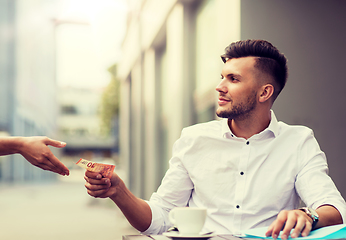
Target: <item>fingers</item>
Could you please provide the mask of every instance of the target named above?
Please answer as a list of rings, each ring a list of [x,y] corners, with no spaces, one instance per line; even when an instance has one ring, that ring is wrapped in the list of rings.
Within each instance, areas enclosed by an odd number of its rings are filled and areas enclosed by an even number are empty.
[[[69,175],[69,169],[60,161],[59,160],[53,153],[49,151],[48,153],[44,154],[48,161],[46,163],[50,168],[55,170],[54,172],[58,173],[62,175]]]
[[[109,178],[102,178],[101,174],[88,171],[87,170],[84,179],[86,180],[85,187],[87,188],[87,192],[90,196],[97,197],[107,197],[106,193],[108,192],[111,186],[111,183]]]
[[[59,141],[51,139],[47,137],[44,142],[45,142],[46,145],[50,145],[54,147],[61,148],[65,147],[66,145],[66,143],[64,142]]]
[[[281,230],[284,228],[286,221],[288,217],[288,211],[284,211],[286,210],[282,211],[281,211],[277,217],[277,218],[274,222],[272,227],[272,231],[271,236],[275,239],[277,239],[279,235]]]
[[[102,178],[102,175],[100,173],[96,172],[92,172],[87,170],[85,173],[85,176],[89,178],[100,179]]]
[[[312,225],[310,221],[311,221],[309,217],[303,212],[299,210],[295,210],[287,211],[284,210],[279,213],[276,220],[269,226],[265,236],[271,236],[275,239],[277,239],[279,235],[281,230],[282,230],[280,237],[284,240],[288,239],[289,235],[293,238],[299,237],[300,235],[304,236],[308,236],[311,230]]]
[[[298,217],[297,222],[294,229],[291,234],[291,237],[294,238],[299,237],[300,234],[304,237],[308,235],[310,233],[311,229],[312,226],[310,222],[308,221],[303,217]]]
[[[35,166],[44,170],[50,171],[56,173],[61,174],[61,172],[57,170],[55,166],[50,162],[47,160],[43,161],[37,161],[37,163],[31,163]]]
[[[86,188],[93,191],[98,190],[104,189],[108,189],[111,185],[111,182],[109,178],[102,178],[102,176],[101,174],[96,172],[92,172],[87,170],[85,173],[85,177],[84,178],[86,182],[85,185]]]
[[[285,226],[283,230],[281,235],[281,239],[286,240],[291,233],[291,231],[296,225],[297,221],[297,217],[293,214],[290,212],[288,212],[287,216],[287,220],[285,224]],[[299,237],[300,231],[298,233],[298,228],[294,231],[299,234],[298,235]],[[293,237],[292,235],[291,237]]]
[[[108,190],[109,189],[95,190],[91,190],[87,189],[87,193],[91,196],[97,198],[105,198],[109,196],[107,194]]]
[[[93,184],[87,181],[86,180],[85,186],[88,190],[92,191],[107,190],[108,190],[110,186],[107,184]]]
[[[267,232],[265,233],[266,237],[272,236],[275,240],[277,237],[276,235],[274,238],[273,231],[276,221],[274,221],[268,228]]]
[[[32,163],[32,164],[44,170],[50,171],[64,176],[65,175],[69,175],[69,171],[66,166],[61,163],[63,167],[54,165],[51,161],[53,160],[51,159],[45,158],[42,160],[35,160],[37,161]]]
[[[110,179],[106,178],[97,179],[91,178],[89,178],[85,176],[84,178],[86,181],[87,182],[92,185],[107,185],[109,188],[110,184]]]

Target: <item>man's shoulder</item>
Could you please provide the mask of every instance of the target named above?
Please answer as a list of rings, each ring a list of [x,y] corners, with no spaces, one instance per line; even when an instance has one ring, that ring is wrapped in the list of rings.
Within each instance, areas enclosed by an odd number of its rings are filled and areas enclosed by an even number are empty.
[[[183,132],[184,135],[221,135],[222,125],[222,120],[214,120],[208,122],[200,123],[184,128],[182,132]]]
[[[306,126],[300,125],[291,125],[280,121],[279,123],[278,121],[280,132],[279,130],[279,135],[286,134],[294,135],[298,137],[299,136],[304,137],[308,136],[313,135],[313,130],[310,128]]]

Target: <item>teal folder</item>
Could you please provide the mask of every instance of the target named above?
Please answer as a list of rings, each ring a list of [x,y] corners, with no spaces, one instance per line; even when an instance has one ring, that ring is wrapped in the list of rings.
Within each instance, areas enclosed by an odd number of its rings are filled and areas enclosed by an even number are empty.
[[[340,239],[345,238],[346,240],[346,224],[342,224],[338,225],[330,226],[318,229],[310,232],[309,236],[305,237],[300,237],[294,239],[301,240],[309,239],[313,240],[332,239]],[[244,231],[242,235],[239,237],[250,238],[272,239],[272,237],[266,237],[265,234],[268,228],[264,227],[265,228],[259,228],[251,229]],[[279,239],[281,239],[279,234],[278,240]],[[292,239],[294,238],[290,238],[288,239]]]

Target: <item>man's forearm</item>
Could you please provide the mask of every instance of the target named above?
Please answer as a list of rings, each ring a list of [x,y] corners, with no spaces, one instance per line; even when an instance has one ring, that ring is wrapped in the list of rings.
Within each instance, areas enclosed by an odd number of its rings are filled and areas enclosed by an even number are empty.
[[[341,215],[338,210],[334,207],[330,205],[324,205],[320,207],[315,211],[317,212],[319,216],[319,220],[315,228],[319,228],[332,225],[340,224],[344,223],[343,222]]]
[[[121,184],[117,190],[116,197],[110,197],[120,209],[131,225],[139,231],[143,232],[149,228],[152,219],[152,215],[150,207],[144,200],[140,199],[135,196],[128,190],[124,184]]]

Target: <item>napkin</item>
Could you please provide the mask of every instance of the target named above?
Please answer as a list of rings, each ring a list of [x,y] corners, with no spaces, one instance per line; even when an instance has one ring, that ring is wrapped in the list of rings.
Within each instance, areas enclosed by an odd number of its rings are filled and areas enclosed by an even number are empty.
[[[333,239],[346,238],[346,224],[338,224],[340,225],[335,225],[321,228],[310,232],[309,236],[305,237],[298,237],[299,240],[312,239],[316,240],[317,239]],[[268,228],[269,227],[262,227],[264,228],[259,228],[251,229],[244,231],[242,236],[240,237],[253,238],[272,239],[272,237],[266,237],[265,234]],[[278,239],[281,239],[279,234]],[[288,237],[290,238],[288,239],[294,239],[292,238]]]

